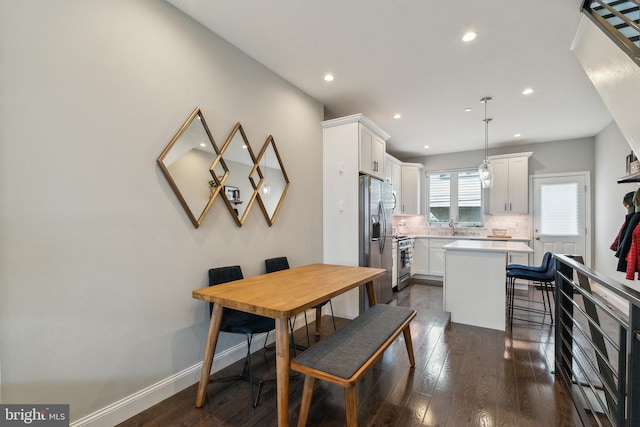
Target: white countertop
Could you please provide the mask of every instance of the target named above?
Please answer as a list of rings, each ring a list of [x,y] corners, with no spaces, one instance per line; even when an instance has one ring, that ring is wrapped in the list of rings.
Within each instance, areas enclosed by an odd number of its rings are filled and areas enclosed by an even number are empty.
[[[518,253],[534,253],[534,250],[522,242],[516,241],[494,241],[493,239],[489,240],[470,240],[467,239],[463,240],[456,240],[442,247],[446,250],[485,251]]]
[[[491,237],[479,235],[439,235],[432,234],[428,235],[409,235],[410,237],[417,238],[437,239],[456,240],[474,240],[497,241],[512,241],[529,242],[532,238],[525,236],[499,237]]]

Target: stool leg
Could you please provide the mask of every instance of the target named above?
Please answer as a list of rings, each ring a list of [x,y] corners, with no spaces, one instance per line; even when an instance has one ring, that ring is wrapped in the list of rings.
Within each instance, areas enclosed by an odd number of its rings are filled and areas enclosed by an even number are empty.
[[[314,389],[316,378],[305,374],[305,379],[303,387],[303,391],[297,427],[305,427],[307,422]]]
[[[549,308],[551,323],[553,326],[553,309],[551,305],[551,300],[549,296],[549,289],[550,285],[548,282],[544,282],[545,292],[546,290],[546,296]]]
[[[345,398],[345,402],[347,422],[347,427],[358,427],[357,412],[357,401],[356,386],[352,385],[344,388]]]

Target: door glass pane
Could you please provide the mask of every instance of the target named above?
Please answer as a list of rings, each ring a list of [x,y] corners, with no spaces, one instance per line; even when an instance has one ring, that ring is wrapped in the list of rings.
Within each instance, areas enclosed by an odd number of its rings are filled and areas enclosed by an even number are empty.
[[[428,186],[429,222],[448,222],[450,218],[451,199],[450,194],[450,186],[451,176],[447,173],[440,174],[432,174],[428,175]]]
[[[539,202],[540,210],[540,220],[539,233],[548,236],[578,236],[579,219],[578,200],[579,202],[578,191],[579,187],[577,182],[572,183],[552,184],[543,184],[540,188],[540,198]]]
[[[469,225],[482,223],[482,190],[478,170],[471,172],[462,172],[458,174],[458,223]]]

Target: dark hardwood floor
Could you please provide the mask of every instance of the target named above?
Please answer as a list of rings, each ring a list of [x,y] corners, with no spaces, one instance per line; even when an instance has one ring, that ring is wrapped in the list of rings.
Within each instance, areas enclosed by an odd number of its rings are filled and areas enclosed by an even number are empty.
[[[411,325],[416,361],[416,368],[410,369],[403,340],[399,338],[358,384],[358,413],[360,426],[503,426],[507,427],[582,426],[565,387],[555,380],[553,373],[553,330],[551,326],[515,321],[512,331],[503,332],[448,322],[450,317],[442,311],[442,287],[415,283],[395,294],[392,304],[416,308],[418,314]],[[277,426],[276,391],[275,382],[264,383],[257,409],[252,408],[248,382],[210,382],[208,399],[203,408],[195,408],[196,384],[122,423],[120,427],[141,426]],[[346,422],[342,389],[318,380],[315,389],[308,426],[343,426]],[[255,352],[253,357],[255,373],[263,378],[273,378],[275,374],[273,350]],[[297,376],[290,379],[290,424],[296,426],[302,390],[303,377]],[[214,378],[242,371],[242,361],[214,374]],[[322,325],[326,334],[334,331],[329,316],[324,316]],[[303,328],[296,330],[296,343],[307,343]],[[339,327],[347,321],[339,318]]]

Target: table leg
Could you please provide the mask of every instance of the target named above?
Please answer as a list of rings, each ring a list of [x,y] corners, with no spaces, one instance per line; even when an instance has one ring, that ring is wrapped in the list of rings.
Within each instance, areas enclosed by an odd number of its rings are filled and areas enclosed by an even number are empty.
[[[374,288],[374,284],[373,281],[371,281],[366,283],[366,287],[369,304],[369,307],[375,306],[377,302]]]
[[[278,427],[289,427],[289,343],[288,318],[276,318],[276,370],[277,392],[278,422]]]
[[[209,382],[214,355],[221,324],[224,307],[219,304],[214,304],[212,313],[205,351],[203,359],[203,364],[197,394],[196,403],[196,407],[200,408],[204,405],[207,387]]]

